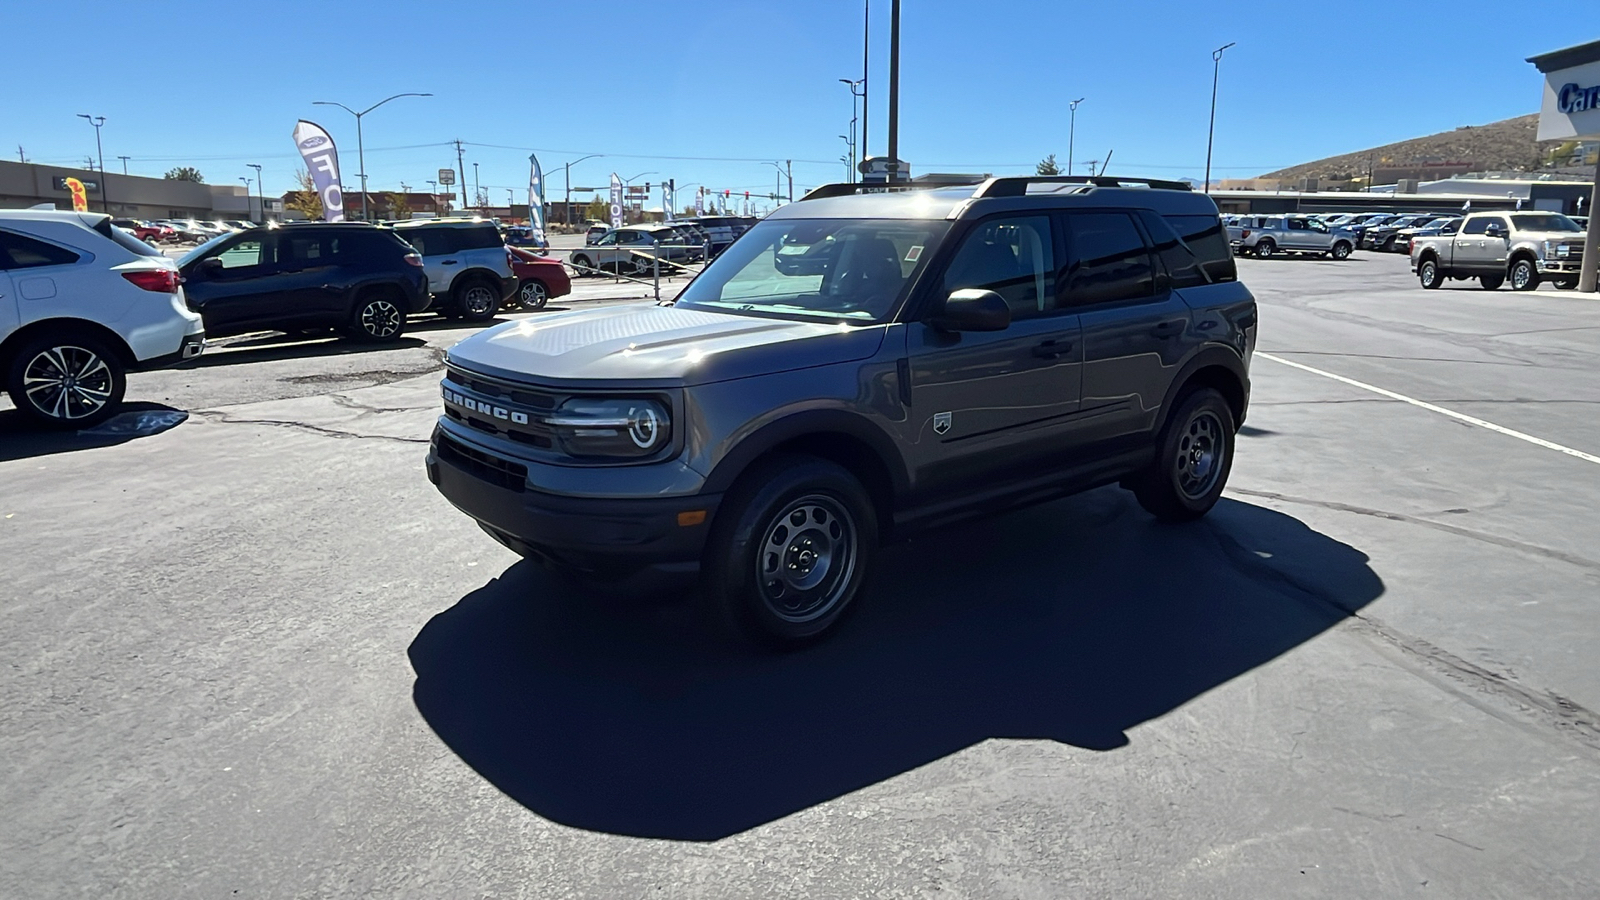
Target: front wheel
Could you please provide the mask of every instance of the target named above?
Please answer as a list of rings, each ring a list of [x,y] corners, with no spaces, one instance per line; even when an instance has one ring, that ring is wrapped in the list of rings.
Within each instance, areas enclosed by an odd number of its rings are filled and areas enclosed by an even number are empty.
[[[542,309],[548,301],[549,296],[548,291],[544,284],[536,279],[527,279],[521,283],[517,296],[518,301],[523,309],[532,310]]]
[[[1534,290],[1539,286],[1540,277],[1532,260],[1524,258],[1514,261],[1510,269],[1509,278],[1513,290],[1522,291],[1529,291]]]
[[[49,428],[78,429],[92,427],[113,415],[121,403],[126,386],[124,365],[112,350],[93,337],[64,335],[54,336],[45,335],[26,343],[13,358],[5,383],[13,402],[20,411],[36,422]]]
[[[1206,514],[1220,498],[1230,471],[1236,430],[1231,409],[1220,393],[1210,388],[1201,388],[1189,394],[1182,400],[1162,431],[1157,446],[1157,455],[1150,468],[1132,484],[1135,496],[1140,505],[1159,520],[1170,522],[1190,521]]]
[[[569,262],[579,276],[582,276],[594,274],[594,268],[592,260],[588,256],[581,254],[576,254],[571,257]]]
[[[1436,260],[1430,258],[1422,261],[1418,268],[1418,276],[1422,287],[1426,289],[1437,289],[1443,284],[1445,277]]]
[[[1573,290],[1577,288],[1579,282],[1575,279],[1563,279],[1553,282],[1557,289],[1562,290]]]
[[[393,298],[385,295],[361,297],[351,323],[343,330],[347,337],[366,342],[385,342],[398,340],[403,333],[406,321],[405,314]]]
[[[703,560],[709,592],[724,618],[753,641],[790,649],[821,638],[840,622],[865,584],[879,533],[873,504],[858,480],[837,464],[809,456],[782,456],[764,461],[746,473],[718,511]]]
[[[1331,251],[1332,257],[1336,260],[1345,260],[1351,255],[1352,249],[1350,243],[1343,241],[1339,241],[1334,244]]]

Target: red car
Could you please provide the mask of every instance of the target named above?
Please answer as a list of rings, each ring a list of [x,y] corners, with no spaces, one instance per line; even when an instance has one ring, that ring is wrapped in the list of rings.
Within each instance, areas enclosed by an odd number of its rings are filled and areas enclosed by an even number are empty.
[[[543,308],[549,299],[564,296],[571,292],[571,280],[564,266],[556,260],[542,256],[529,249],[507,246],[508,261],[518,281],[518,288],[512,299],[524,309],[535,310]]]
[[[139,220],[127,219],[114,219],[112,224],[132,232],[139,240],[153,244],[159,241],[171,239],[175,233],[171,228]]]

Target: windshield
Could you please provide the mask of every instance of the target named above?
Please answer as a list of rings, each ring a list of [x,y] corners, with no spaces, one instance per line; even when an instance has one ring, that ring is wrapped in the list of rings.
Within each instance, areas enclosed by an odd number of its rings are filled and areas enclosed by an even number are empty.
[[[945,221],[825,219],[815,220],[787,219],[763,221],[753,226],[686,288],[676,305],[693,309],[871,324],[884,321],[892,314],[912,274],[930,257],[949,226]]]
[[[1518,214],[1512,216],[1516,231],[1553,232],[1580,232],[1584,229],[1562,214],[1548,213],[1546,214]]]
[[[181,268],[206,255],[220,242],[233,236],[232,232],[226,232],[210,239],[199,245],[179,259],[178,264]]]

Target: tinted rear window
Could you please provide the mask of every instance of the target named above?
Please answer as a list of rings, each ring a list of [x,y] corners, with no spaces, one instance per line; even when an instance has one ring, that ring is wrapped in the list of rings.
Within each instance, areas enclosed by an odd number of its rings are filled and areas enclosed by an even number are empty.
[[[1218,217],[1206,215],[1164,216],[1166,221],[1194,254],[1205,273],[1214,282],[1237,281],[1237,268],[1230,249],[1228,237]]]
[[[149,257],[164,257],[163,253],[153,248],[145,242],[113,225],[110,219],[102,219],[95,227],[96,231],[124,248],[137,255]]]

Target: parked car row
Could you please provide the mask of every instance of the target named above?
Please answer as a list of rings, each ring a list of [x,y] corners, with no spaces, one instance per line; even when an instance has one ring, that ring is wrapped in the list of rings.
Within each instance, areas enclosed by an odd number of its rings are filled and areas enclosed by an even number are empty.
[[[409,315],[432,309],[471,322],[489,321],[504,304],[537,309],[572,290],[570,279],[559,261],[504,244],[494,223],[477,220],[427,220],[392,228],[363,223],[309,223],[224,231],[174,261],[105,214],[48,210],[0,210],[0,375],[13,402],[26,416],[53,427],[88,428],[114,413],[123,396],[126,371],[176,363],[202,354],[205,339],[261,331],[308,332],[332,329],[352,340],[380,342],[401,338]]]

